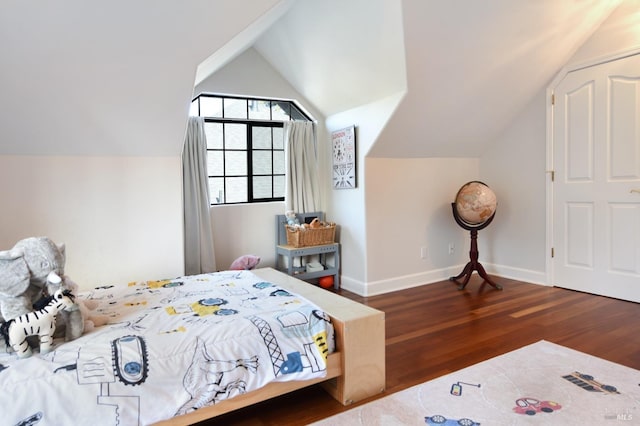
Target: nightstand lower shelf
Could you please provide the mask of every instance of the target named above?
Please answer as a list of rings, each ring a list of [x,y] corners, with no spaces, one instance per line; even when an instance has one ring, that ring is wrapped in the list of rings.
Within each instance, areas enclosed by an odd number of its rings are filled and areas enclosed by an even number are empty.
[[[287,245],[276,245],[276,269],[302,280],[310,280],[331,275],[334,280],[334,289],[340,289],[339,278],[340,256],[338,243],[332,243],[323,245],[303,247],[295,247]],[[306,272],[305,266],[294,266],[294,259],[317,255],[325,269],[311,272]],[[333,264],[328,264],[329,257],[333,257]],[[285,265],[280,261],[286,261]]]

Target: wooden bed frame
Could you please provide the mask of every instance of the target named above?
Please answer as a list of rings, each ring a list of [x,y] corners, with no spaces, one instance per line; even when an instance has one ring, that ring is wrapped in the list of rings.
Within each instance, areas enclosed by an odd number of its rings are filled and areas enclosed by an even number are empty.
[[[262,388],[187,414],[156,423],[156,425],[189,425],[321,382],[324,388],[338,401],[345,406],[385,391],[385,324],[384,313],[348,299],[270,268],[264,268],[253,271],[259,277],[300,295],[315,303],[331,317],[336,335],[336,352],[328,356],[327,377],[314,380],[282,382],[273,382]]]

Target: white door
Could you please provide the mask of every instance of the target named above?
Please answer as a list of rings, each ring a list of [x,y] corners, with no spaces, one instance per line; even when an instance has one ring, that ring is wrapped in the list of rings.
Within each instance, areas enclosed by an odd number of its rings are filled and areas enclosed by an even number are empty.
[[[561,287],[633,301],[640,302],[640,54],[571,72],[554,88],[555,104],[553,110],[553,160],[555,175],[553,186],[553,284]]]

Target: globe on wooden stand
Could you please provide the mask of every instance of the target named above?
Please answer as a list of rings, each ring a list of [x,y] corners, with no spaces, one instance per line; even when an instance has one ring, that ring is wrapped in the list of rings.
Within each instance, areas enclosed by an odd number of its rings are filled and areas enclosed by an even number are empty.
[[[458,283],[458,290],[463,290],[468,283],[474,271],[477,271],[480,277],[487,283],[499,290],[502,290],[502,286],[492,281],[487,274],[484,268],[478,261],[479,253],[477,247],[477,241],[478,231],[487,227],[492,221],[495,215],[496,209],[496,199],[495,195],[488,186],[481,182],[477,181],[471,181],[462,186],[458,192],[455,201],[451,204],[454,218],[458,225],[464,229],[470,231],[471,245],[469,254],[470,260],[459,275],[449,278],[449,280]],[[462,282],[458,281],[462,278]]]

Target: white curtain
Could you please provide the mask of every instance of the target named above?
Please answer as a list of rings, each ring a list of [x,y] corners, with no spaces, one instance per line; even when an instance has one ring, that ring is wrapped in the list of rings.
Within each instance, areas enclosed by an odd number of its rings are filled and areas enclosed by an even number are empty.
[[[210,212],[210,205],[208,188],[206,138],[204,128],[204,119],[200,117],[189,117],[182,157],[183,165],[184,240],[185,271],[186,275],[214,272],[216,268]]]
[[[320,211],[319,184],[316,145],[316,130],[313,122],[289,121],[284,123],[285,159],[287,166],[287,174],[285,192],[285,210],[292,210],[297,213]]]

